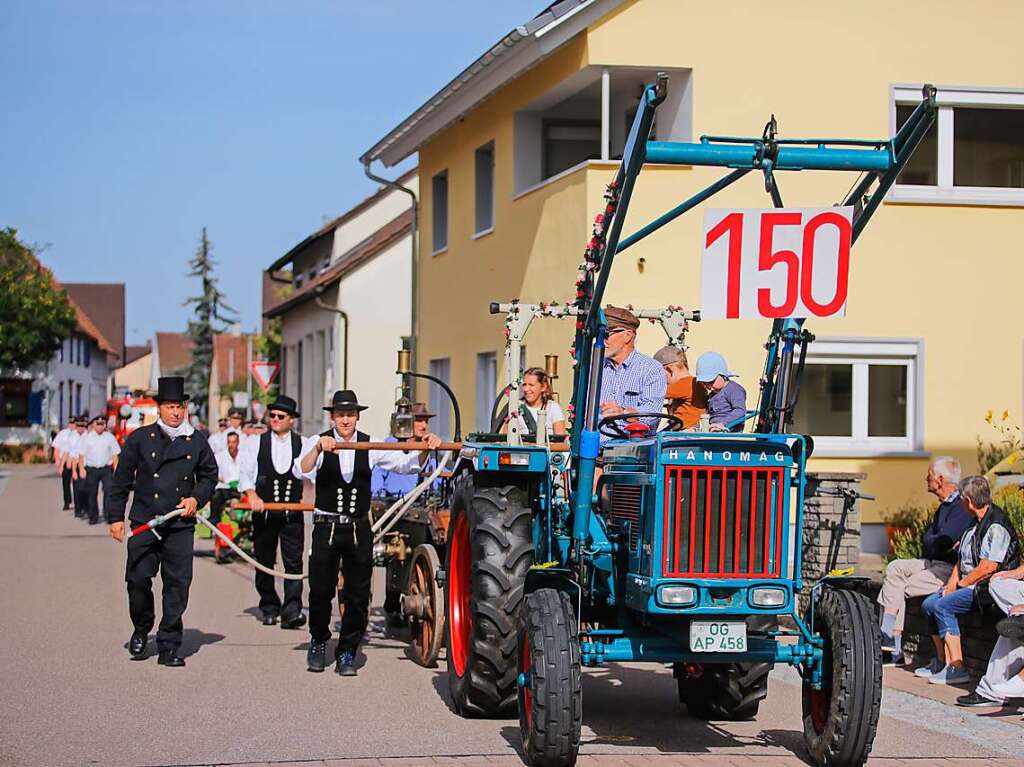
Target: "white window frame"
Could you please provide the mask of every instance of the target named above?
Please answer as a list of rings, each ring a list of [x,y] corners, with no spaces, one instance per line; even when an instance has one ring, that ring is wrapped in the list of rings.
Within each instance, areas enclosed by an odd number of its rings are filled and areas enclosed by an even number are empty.
[[[492,351],[477,353],[476,358],[476,430],[483,433],[489,432],[491,427],[490,416],[497,390],[497,353]]]
[[[924,339],[893,339],[833,337],[816,339],[808,348],[806,364],[852,364],[852,437],[814,436],[816,457],[923,457],[929,455],[923,450],[924,412]],[[907,365],[907,419],[906,437],[873,437],[868,435],[869,365]]]
[[[988,107],[1024,109],[1024,89],[966,86],[938,86],[937,91],[937,185],[918,185],[894,184],[887,197],[887,201],[899,203],[922,203],[968,205],[1024,206],[1024,188],[954,186],[954,107]],[[890,123],[890,135],[894,135],[897,129],[896,116],[896,105],[910,105],[920,103],[923,85],[905,84],[890,85],[889,101]]]

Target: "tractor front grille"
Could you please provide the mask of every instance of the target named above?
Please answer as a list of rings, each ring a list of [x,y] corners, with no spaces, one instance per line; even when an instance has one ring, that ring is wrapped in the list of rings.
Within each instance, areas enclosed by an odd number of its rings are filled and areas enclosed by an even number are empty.
[[[665,577],[740,578],[780,577],[782,558],[782,530],[786,480],[784,468],[749,469],[745,468],[668,466],[665,470],[664,538],[662,572]]]
[[[622,523],[629,522],[630,537],[629,544],[631,549],[635,551],[640,533],[642,490],[641,486],[620,484],[612,485],[611,494],[611,507],[610,516],[612,521]]]

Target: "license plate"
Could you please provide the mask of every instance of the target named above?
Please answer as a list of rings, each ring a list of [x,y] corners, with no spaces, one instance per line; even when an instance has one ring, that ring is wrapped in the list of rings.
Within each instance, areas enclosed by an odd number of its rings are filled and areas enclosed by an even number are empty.
[[[709,621],[695,621],[690,623],[690,647],[693,652],[745,652],[747,648],[746,626],[745,622]]]

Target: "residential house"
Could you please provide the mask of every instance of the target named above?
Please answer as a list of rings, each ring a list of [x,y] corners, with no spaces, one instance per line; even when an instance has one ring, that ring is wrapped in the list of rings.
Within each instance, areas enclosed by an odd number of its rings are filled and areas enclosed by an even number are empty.
[[[140,391],[145,392],[150,388],[153,356],[151,340],[144,345],[126,345],[125,350],[125,364],[114,371],[114,388],[116,394],[126,394]]]
[[[156,391],[158,378],[175,375],[183,375],[192,360],[192,341],[188,334],[175,332],[157,331],[153,337],[149,389]]]
[[[282,274],[290,272],[291,293],[265,308],[264,317],[282,320],[282,365],[278,381],[281,392],[297,399],[301,413],[300,431],[309,435],[323,429],[328,421],[322,407],[336,389],[351,388],[369,409],[361,415],[360,429],[383,437],[388,431],[399,379],[395,376],[396,354],[412,331],[412,220],[410,195],[390,187],[383,187],[348,211],[315,231],[270,265],[266,271],[272,279],[285,280]],[[418,178],[414,169],[397,180],[416,194]]]
[[[482,55],[379,140],[361,159],[393,166],[416,153],[423,182],[416,287],[418,369],[448,376],[472,422],[482,425],[500,380],[504,319],[487,313],[488,302],[571,300],[576,271],[644,85],[662,71],[670,76],[668,99],[658,109],[654,138],[692,142],[703,134],[759,137],[771,114],[777,116],[781,137],[887,138],[906,119],[925,82],[939,85],[938,121],[854,248],[847,316],[807,323],[819,339],[811,347],[796,428],[817,438],[814,470],[867,472],[864,488],[879,500],[863,507],[865,549],[884,549],[883,510],[923,499],[929,457],[950,453],[974,469],[976,439],[997,437],[983,420],[990,407],[1020,423],[1024,393],[1024,342],[1017,312],[1024,265],[1011,255],[1024,221],[1024,69],[1019,40],[1024,4],[1001,2],[991,8],[984,25],[970,4],[935,5],[924,0],[837,6],[797,0],[771,5],[771,25],[786,35],[767,38],[763,24],[737,22],[735,6],[655,0],[567,0],[555,3],[496,42],[481,40]],[[646,307],[673,305],[700,308],[701,213],[698,209],[618,257],[606,300]],[[754,407],[768,324],[750,321],[708,321],[691,327],[691,356],[713,349],[725,354]],[[722,169],[664,166],[645,168],[633,195],[626,235],[724,174]],[[840,200],[855,181],[852,173],[778,173],[782,194],[788,206],[823,207]],[[566,365],[572,330],[567,321],[537,321],[526,338],[528,362],[541,365],[544,353],[559,353]],[[752,173],[713,200],[717,208],[770,208],[760,175]],[[650,354],[664,342],[657,327],[642,327],[638,346]]]
[[[252,334],[243,334],[236,326],[231,332],[214,334],[213,339],[213,354],[210,373],[208,401],[207,423],[215,424],[219,418],[226,417],[228,410],[232,405],[234,392],[246,392],[246,381],[252,354]]]

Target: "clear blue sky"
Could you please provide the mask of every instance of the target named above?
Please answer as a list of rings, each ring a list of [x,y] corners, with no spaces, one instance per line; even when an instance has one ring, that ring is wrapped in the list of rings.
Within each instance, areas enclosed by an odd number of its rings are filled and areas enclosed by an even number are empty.
[[[0,226],[14,226],[23,240],[46,247],[41,258],[61,280],[127,283],[127,342],[142,343],[156,330],[184,330],[188,312],[182,301],[198,291],[194,280],[184,276],[203,226],[208,228],[222,288],[247,329],[258,326],[260,270],[317,227],[372,192],[375,186],[364,176],[358,156],[508,31],[543,9],[545,0],[460,1],[240,0],[5,0],[0,23],[0,66],[4,117],[0,122]]]

